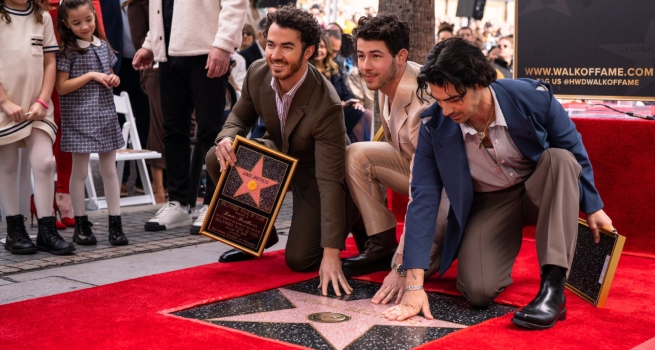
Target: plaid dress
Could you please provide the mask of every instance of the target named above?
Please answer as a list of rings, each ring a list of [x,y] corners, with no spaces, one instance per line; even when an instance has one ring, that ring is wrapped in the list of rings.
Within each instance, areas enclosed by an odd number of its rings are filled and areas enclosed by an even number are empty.
[[[115,107],[112,88],[107,89],[104,85],[92,80],[77,90],[60,97],[62,132],[61,149],[66,152],[79,153],[102,153],[118,149],[125,145],[118,120]],[[71,79],[81,76],[88,72],[95,71],[110,74],[110,70],[117,60],[116,56],[109,48],[105,41],[95,38],[98,45],[92,44],[88,46],[87,52],[83,54],[68,50],[66,58],[60,53],[57,58],[57,71],[68,72]]]

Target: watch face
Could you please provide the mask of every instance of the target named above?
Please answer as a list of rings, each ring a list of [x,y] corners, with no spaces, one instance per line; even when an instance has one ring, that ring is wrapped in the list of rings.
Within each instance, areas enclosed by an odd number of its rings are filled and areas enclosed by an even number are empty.
[[[398,264],[394,263],[392,267],[398,274],[399,276],[404,277],[405,277],[407,273],[406,269],[404,269],[402,268],[402,264]]]

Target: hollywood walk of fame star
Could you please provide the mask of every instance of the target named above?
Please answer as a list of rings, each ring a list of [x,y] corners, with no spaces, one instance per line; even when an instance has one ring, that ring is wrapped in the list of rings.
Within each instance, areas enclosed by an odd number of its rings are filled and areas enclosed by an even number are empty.
[[[242,181],[242,183],[233,196],[234,198],[245,194],[249,194],[257,206],[260,207],[260,200],[261,190],[278,184],[278,182],[268,178],[263,177],[262,173],[263,169],[263,163],[264,157],[262,156],[253,168],[250,170],[245,169],[238,166],[235,167]]]
[[[532,12],[547,8],[554,10],[568,16],[572,16],[568,6],[566,0],[533,0],[526,5],[525,5],[519,14],[519,16],[522,16]]]
[[[430,321],[418,315],[402,322],[389,321],[381,315],[390,306],[372,304],[370,298],[357,300],[347,301],[331,298],[280,288],[279,291],[293,304],[295,308],[233,316],[205,319],[213,322],[230,321],[287,324],[291,323],[298,324],[310,324],[326,340],[336,349],[343,349],[360,337],[375,326],[415,327],[434,328],[446,328],[457,329],[466,328],[465,325],[435,319]],[[348,321],[337,323],[323,323],[310,321],[307,316],[321,312],[328,312],[341,313],[351,317]]]

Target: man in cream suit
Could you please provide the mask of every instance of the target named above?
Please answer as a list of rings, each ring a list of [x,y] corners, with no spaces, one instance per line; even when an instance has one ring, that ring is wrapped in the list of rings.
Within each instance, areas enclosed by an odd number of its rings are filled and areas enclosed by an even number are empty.
[[[400,21],[393,15],[379,14],[375,17],[362,17],[353,33],[358,57],[358,67],[370,90],[379,90],[378,101],[381,113],[381,120],[386,142],[370,142],[358,143],[348,146],[346,153],[346,180],[353,199],[360,210],[368,239],[358,256],[342,260],[344,273],[349,276],[360,275],[389,268],[398,244],[396,240],[396,218],[387,208],[381,184],[399,194],[409,195],[410,169],[417,143],[420,125],[420,114],[429,107],[432,100],[420,100],[416,94],[420,64],[407,61],[410,31],[407,23]],[[374,301],[386,303],[392,296],[400,294],[403,279],[401,267],[395,265]],[[446,215],[442,215],[436,232],[444,232]],[[402,259],[402,238],[396,259],[400,263]],[[435,241],[437,245],[444,235],[436,234]]]
[[[300,159],[291,183],[293,199],[293,213],[285,253],[286,263],[292,270],[304,272],[319,268],[320,284],[323,294],[327,296],[328,286],[332,285],[337,295],[341,295],[340,288],[349,295],[352,290],[342,272],[339,254],[345,247],[346,227],[351,227],[355,218],[348,217],[358,215],[354,207],[348,209],[344,177],[345,148],[348,143],[341,102],[331,83],[307,61],[316,55],[321,31],[315,19],[308,13],[292,7],[282,7],[267,17],[264,32],[266,39],[265,60],[255,61],[249,69],[243,84],[242,95],[234,107],[216,141],[216,147],[211,148],[206,157],[207,170],[213,180],[217,181],[227,165],[233,166],[236,159],[232,146],[233,138],[237,135],[245,136],[261,115],[267,130],[262,139],[255,139],[268,147]],[[235,250],[230,250],[222,255],[220,261],[226,263],[249,259],[251,255]],[[272,235],[266,244],[267,248],[278,241],[277,235]]]

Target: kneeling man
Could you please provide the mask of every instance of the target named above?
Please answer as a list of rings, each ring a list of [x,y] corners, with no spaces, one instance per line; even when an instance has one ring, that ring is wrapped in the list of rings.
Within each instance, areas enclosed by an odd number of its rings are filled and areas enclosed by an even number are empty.
[[[533,329],[551,328],[558,320],[566,318],[565,281],[571,265],[576,244],[578,212],[583,211],[598,243],[599,239],[598,227],[613,230],[610,218],[602,210],[603,204],[594,184],[592,168],[580,135],[548,85],[538,81],[526,79],[496,81],[496,72],[478,48],[459,38],[453,38],[439,43],[431,50],[418,78],[420,89],[428,91],[437,102],[424,113],[412,171],[411,198],[406,217],[405,247],[403,265],[408,269],[404,294],[399,306],[385,310],[385,316],[391,320],[403,320],[422,311],[427,318],[431,318],[427,296],[423,289],[424,271],[428,269],[430,261],[430,249],[442,191],[444,187],[451,202],[440,268],[440,276],[458,259],[457,287],[474,306],[482,307],[490,304],[501,291],[512,283],[511,272],[522,242],[522,228],[527,225],[536,225],[537,254],[541,271],[540,289],[535,299],[514,315],[513,322],[520,326]]]
[[[346,227],[351,227],[354,222],[347,222],[347,213],[357,219],[358,213],[353,204],[347,209],[346,193],[344,175],[345,148],[348,143],[341,101],[330,81],[307,62],[317,54],[321,31],[316,20],[307,12],[288,6],[269,14],[266,19],[264,33],[266,39],[265,60],[255,61],[250,67],[243,84],[242,95],[234,107],[216,141],[216,145],[206,155],[207,170],[213,181],[217,181],[228,164],[233,166],[236,158],[232,145],[234,136],[240,135],[245,137],[261,116],[268,132],[259,141],[267,146],[299,159],[298,165],[291,183],[293,198],[293,211],[285,255],[287,265],[294,271],[310,271],[319,268],[322,293],[327,296],[328,285],[332,285],[337,295],[341,296],[340,287],[349,295],[352,290],[343,274],[339,254],[345,247]],[[220,262],[232,262],[244,260],[253,257],[237,250],[230,250],[221,256]],[[276,234],[269,237],[266,248],[276,243],[278,238]]]

